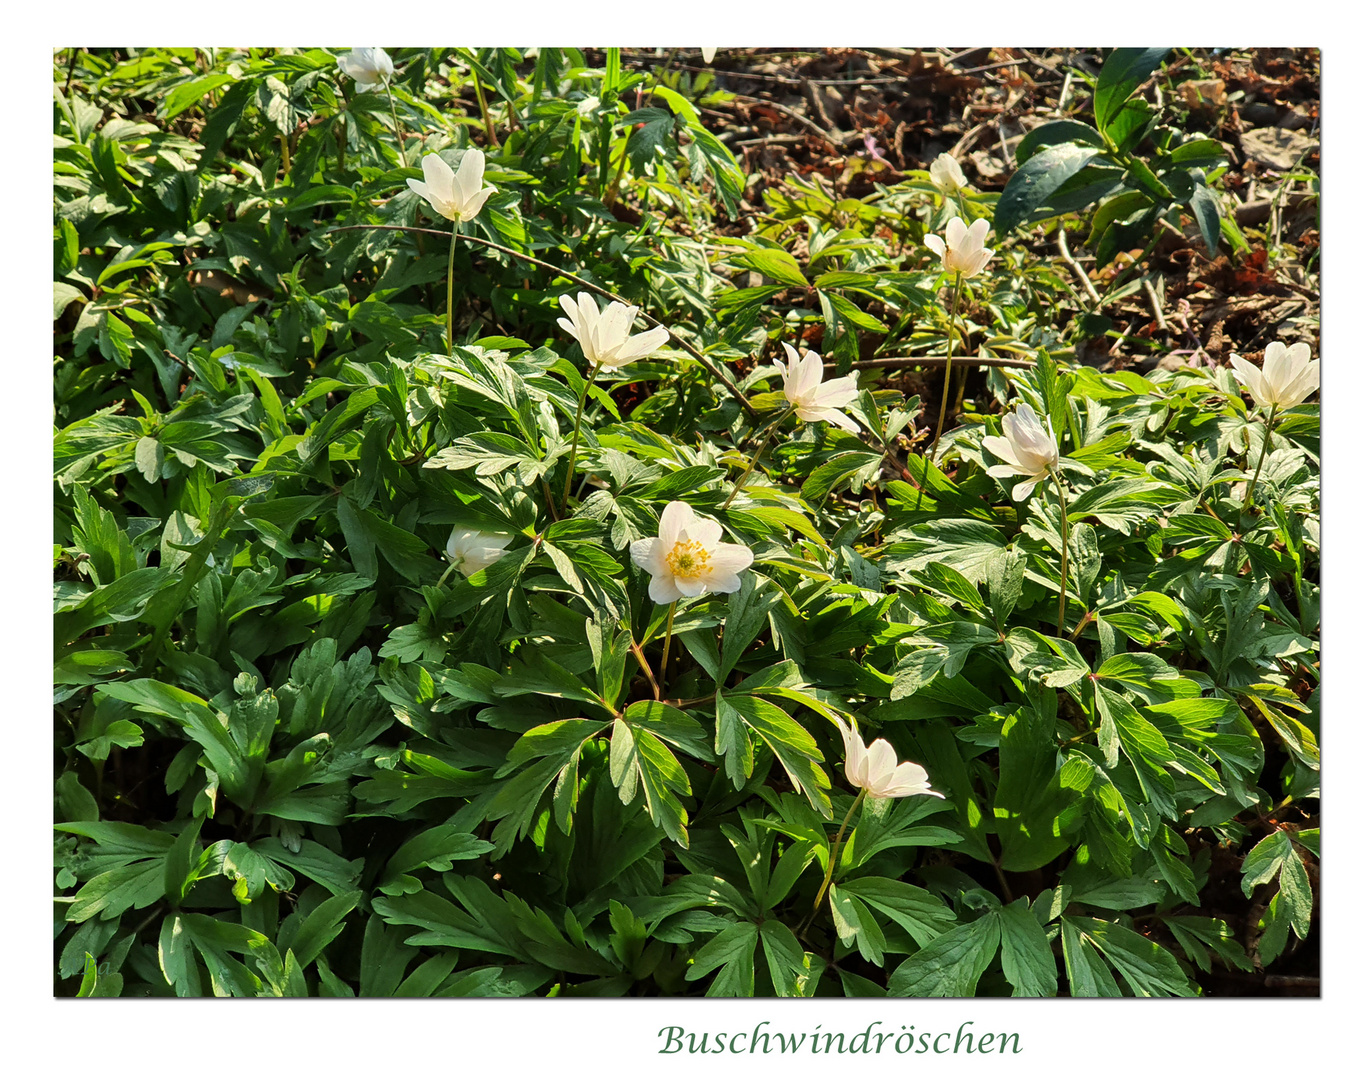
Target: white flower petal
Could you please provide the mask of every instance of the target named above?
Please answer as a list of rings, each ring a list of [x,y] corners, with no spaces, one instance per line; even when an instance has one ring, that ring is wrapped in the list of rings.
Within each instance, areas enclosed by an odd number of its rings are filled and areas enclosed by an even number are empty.
[[[701,544],[708,549],[714,547],[719,541],[722,535],[722,527],[717,521],[707,518],[698,517],[686,526],[686,535],[689,539]]]
[[[681,501],[677,500],[667,503],[660,520],[659,537],[668,548],[674,546],[695,519],[694,511],[689,505]]]
[[[1027,499],[1031,494],[1037,483],[1046,478],[1047,473],[1043,472],[1036,474],[1013,488],[1011,494],[1012,499],[1017,502]]]
[[[677,575],[674,579],[675,587],[683,597],[694,597],[703,594],[706,590],[706,585],[703,578],[683,578]]]
[[[649,585],[649,596],[656,604],[668,604],[680,599],[684,595],[677,589],[675,579],[670,573],[659,576],[652,576]]]
[[[754,554],[751,549],[744,545],[727,543],[719,543],[714,546],[710,556],[711,567],[716,571],[735,574],[748,567],[754,562]]]

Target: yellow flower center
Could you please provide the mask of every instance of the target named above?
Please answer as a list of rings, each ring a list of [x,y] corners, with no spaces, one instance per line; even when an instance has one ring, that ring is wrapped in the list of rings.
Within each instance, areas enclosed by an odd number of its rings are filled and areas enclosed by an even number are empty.
[[[709,555],[704,546],[693,540],[683,539],[678,541],[666,556],[666,566],[676,578],[695,579],[709,572],[710,568]]]

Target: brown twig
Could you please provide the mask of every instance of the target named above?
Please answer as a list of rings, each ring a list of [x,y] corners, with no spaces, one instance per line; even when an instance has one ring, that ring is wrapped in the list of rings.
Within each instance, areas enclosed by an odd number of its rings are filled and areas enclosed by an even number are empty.
[[[465,242],[476,243],[553,272],[602,297],[630,306],[631,302],[615,293],[582,278],[562,268],[498,243],[475,236],[464,235],[460,238]],[[645,311],[640,311],[641,316],[653,325],[666,329],[670,339],[695,359],[726,388],[752,418],[757,416],[756,410],[729,378],[697,349],[681,338],[668,326]],[[354,225],[331,228],[328,232],[360,230],[383,230],[449,237],[449,232],[408,226],[374,225]]]

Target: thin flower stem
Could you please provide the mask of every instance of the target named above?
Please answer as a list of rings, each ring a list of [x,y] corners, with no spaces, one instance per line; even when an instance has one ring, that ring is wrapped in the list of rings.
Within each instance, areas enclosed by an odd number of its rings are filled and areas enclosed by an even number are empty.
[[[498,148],[499,144],[492,118],[488,108],[483,88],[481,84],[480,73],[472,55],[471,63],[473,82],[479,108],[490,144],[492,148]]]
[[[951,379],[953,347],[956,324],[957,309],[959,304],[962,281],[962,274],[958,271],[954,277],[954,282],[949,321],[947,348],[948,361],[945,365],[945,374],[942,398],[935,435],[927,450],[930,461],[936,453],[936,449],[942,434]]]
[[[841,824],[832,846],[829,862],[823,882],[814,902],[811,912],[800,929],[800,933],[804,932],[817,914],[834,875],[841,848],[841,844],[847,825],[865,798],[866,790],[862,789],[850,807]]]
[[[389,80],[382,80],[386,90],[392,115],[393,125],[401,167],[407,167],[406,155],[403,136],[400,127]]]
[[[624,147],[621,152],[614,176],[602,200],[607,209],[612,209],[618,199],[618,193],[626,167],[629,141],[633,131],[626,132]],[[664,73],[669,69],[680,48],[673,48],[662,67],[654,69],[653,75],[645,90],[640,90],[638,100],[641,104],[644,100],[649,102]]]
[[[453,354],[454,342],[453,280],[453,272],[458,234],[459,222],[454,218],[447,269],[447,341],[450,358]]]
[[[1273,404],[1268,414],[1265,434],[1262,447],[1252,479],[1249,483],[1241,512],[1245,513],[1249,510],[1261,469],[1268,451],[1274,426],[1277,406]]]
[[[633,302],[617,294],[562,268],[535,257],[482,237],[468,235],[462,238],[466,243],[480,245],[549,271],[600,297],[633,307]],[[758,414],[756,409],[728,375],[697,348],[648,312],[640,311],[639,315],[652,325],[665,329],[673,342],[692,357],[716,379],[720,382],[750,418],[756,418]],[[329,234],[341,231],[368,230],[395,231],[412,233],[419,237],[426,235],[448,236],[444,231],[411,226],[377,225],[359,225],[337,226],[327,230]]]
[[[436,588],[441,588],[447,579],[453,572],[456,568],[456,562],[451,562],[451,563],[440,577],[436,585]]]
[[[584,405],[591,385],[598,373],[600,364],[593,365],[584,384],[579,398],[573,431],[573,437],[565,484],[561,502],[560,512],[564,515],[571,490],[579,438],[579,430],[583,414]]]
[[[1069,528],[1064,487],[1060,471],[1053,470],[1052,474],[1057,488],[1061,520],[1061,538],[1062,542],[1060,587],[1057,623],[1057,637],[1061,636],[1065,620],[1066,596],[1069,556],[1068,550],[1069,538]]]
[[[746,480],[754,470],[775,431],[791,414],[795,410],[791,409],[785,412],[780,419],[768,427],[764,433],[756,451],[743,474],[738,479],[728,497],[720,509],[727,509],[738,493]]]
[[[665,640],[662,655],[659,681],[662,686],[666,686],[666,680],[667,666],[672,638],[672,631],[677,601],[672,601],[669,608],[665,630]]]
[[[653,691],[654,700],[661,701],[661,690],[651,668],[646,659],[640,646],[630,636],[630,643],[631,649],[639,663],[651,686]]]

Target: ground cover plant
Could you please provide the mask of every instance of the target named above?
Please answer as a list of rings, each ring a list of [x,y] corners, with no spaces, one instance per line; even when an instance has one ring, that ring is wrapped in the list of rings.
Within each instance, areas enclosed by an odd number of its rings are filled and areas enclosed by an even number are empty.
[[[54,424],[55,993],[88,996],[1180,996],[1317,992],[1319,823],[1318,53],[1226,50],[158,49],[54,53]]]

